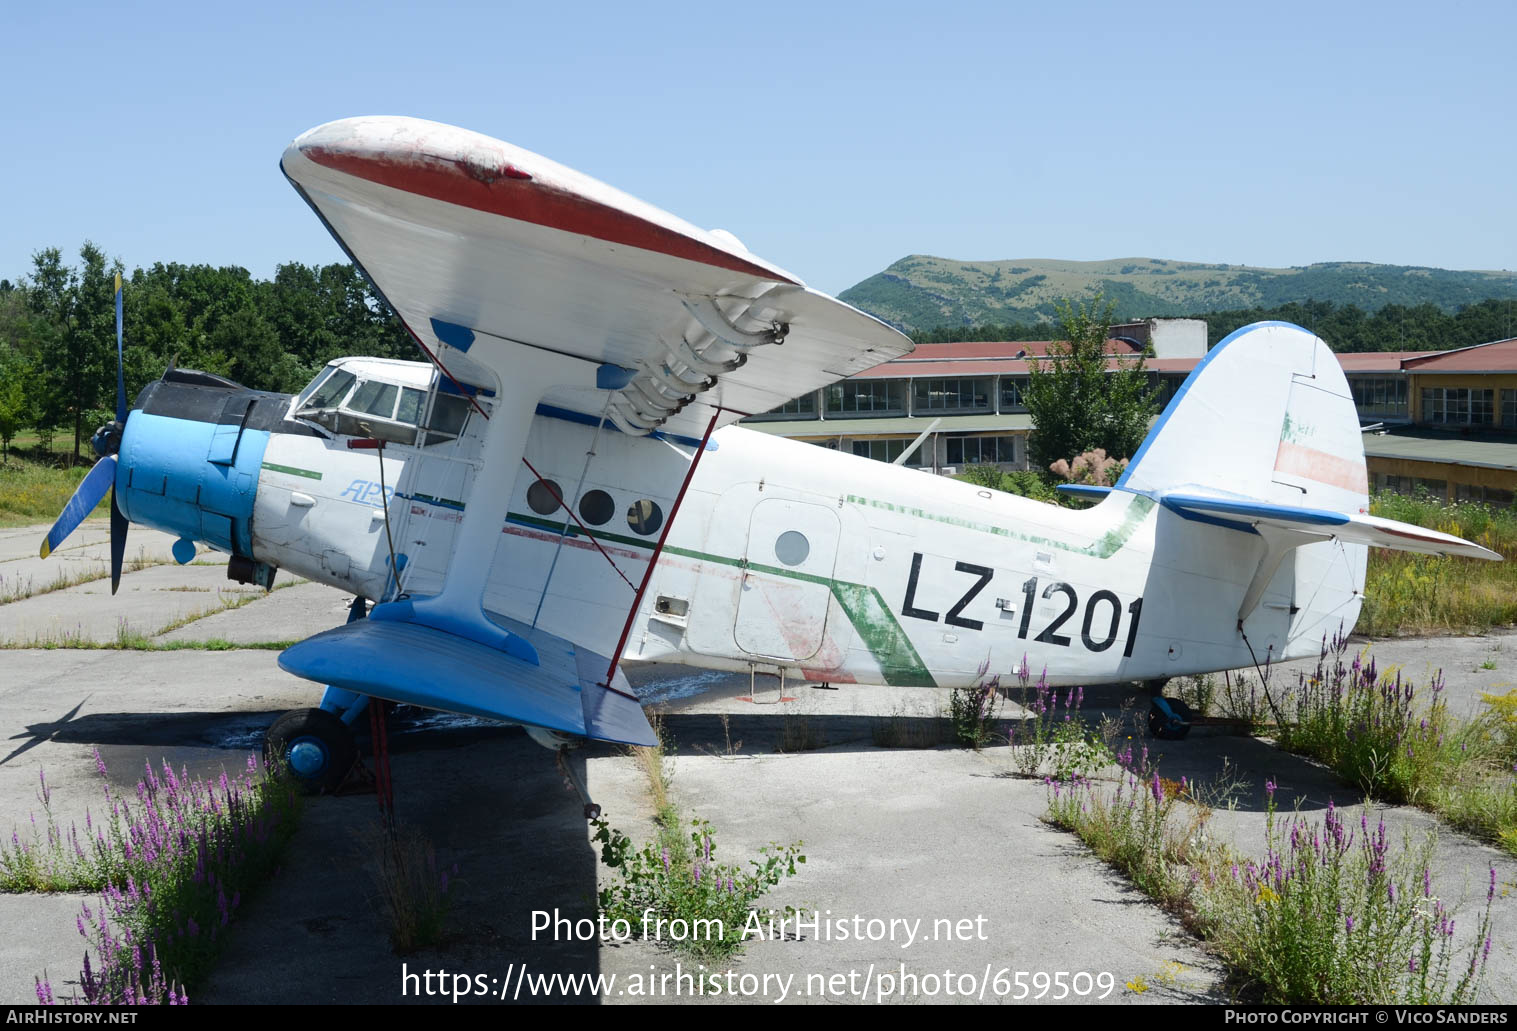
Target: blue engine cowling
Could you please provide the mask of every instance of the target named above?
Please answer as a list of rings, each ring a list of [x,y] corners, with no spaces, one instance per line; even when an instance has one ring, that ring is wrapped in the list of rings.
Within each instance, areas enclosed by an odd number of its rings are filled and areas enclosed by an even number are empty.
[[[143,389],[124,427],[115,484],[119,508],[131,521],[241,557],[252,557],[252,515],[262,461],[271,431],[313,433],[308,427],[283,421],[290,396],[253,391],[219,377],[179,369]]]

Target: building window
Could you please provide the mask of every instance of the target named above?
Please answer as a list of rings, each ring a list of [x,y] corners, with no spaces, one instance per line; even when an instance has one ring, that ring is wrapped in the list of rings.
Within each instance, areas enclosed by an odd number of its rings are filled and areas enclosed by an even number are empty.
[[[1014,464],[1016,460],[1016,436],[969,436],[963,437],[951,436],[946,439],[946,464],[954,466],[959,466],[992,463],[997,464]]]
[[[1361,416],[1392,417],[1407,417],[1407,381],[1403,378],[1377,377],[1356,377],[1349,381],[1356,408]]]
[[[1161,411],[1166,408],[1185,380],[1186,375],[1180,375],[1150,372],[1148,376],[1148,385],[1154,392],[1155,400]]]
[[[1492,425],[1494,421],[1494,391],[1490,389],[1440,388],[1424,388],[1421,393],[1422,409],[1422,419],[1423,423],[1454,425]]]
[[[919,414],[932,412],[941,413],[991,411],[991,378],[920,378],[913,380],[913,412]]]
[[[1030,377],[1022,376],[1001,376],[1000,383],[999,411],[1004,413],[1011,412],[1026,412],[1025,393]]]
[[[906,380],[846,380],[830,385],[827,389],[825,410],[828,415],[851,415],[874,416],[906,415]]]
[[[854,455],[892,464],[912,442],[913,438],[891,439],[853,440],[852,451]],[[919,467],[922,463],[924,453],[933,445],[930,440],[925,442],[902,464],[909,467]]]
[[[818,418],[817,395],[813,390],[791,400],[782,405],[767,412],[749,417],[753,421],[776,420],[797,420],[814,419]]]
[[[1501,393],[1501,425],[1506,428],[1517,429],[1517,390],[1503,389]]]

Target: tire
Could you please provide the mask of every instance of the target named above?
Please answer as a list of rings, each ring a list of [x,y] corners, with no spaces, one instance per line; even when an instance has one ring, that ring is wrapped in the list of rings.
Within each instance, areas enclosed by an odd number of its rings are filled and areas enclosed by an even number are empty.
[[[333,713],[317,708],[288,711],[273,722],[266,735],[264,753],[266,762],[278,758],[304,792],[311,795],[332,792],[343,782],[357,759],[357,748],[352,729]]]

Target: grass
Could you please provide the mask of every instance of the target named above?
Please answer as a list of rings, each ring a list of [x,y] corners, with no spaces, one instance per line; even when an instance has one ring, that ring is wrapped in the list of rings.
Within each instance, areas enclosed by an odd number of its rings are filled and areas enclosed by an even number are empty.
[[[117,639],[106,641],[88,640],[76,635],[62,634],[20,642],[13,641],[0,643],[0,650],[38,649],[43,650],[119,650],[164,652],[185,650],[194,651],[270,650],[281,651],[299,642],[293,640],[262,642],[234,642],[221,637],[199,640],[159,641],[128,628],[118,631]]]
[[[669,792],[673,777],[673,764],[669,754],[673,747],[663,712],[659,710],[651,710],[645,714],[658,743],[651,747],[633,746],[627,750],[636,759],[645,776],[649,795],[657,812],[662,813],[672,810]]]
[[[1245,1000],[1273,1004],[1465,1003],[1474,1000],[1491,947],[1490,916],[1496,885],[1494,869],[1475,937],[1467,950],[1454,942],[1454,916],[1435,895],[1430,870],[1434,838],[1394,846],[1382,820],[1372,828],[1367,810],[1359,814],[1358,827],[1330,804],[1320,823],[1299,814],[1277,817],[1270,783],[1265,855],[1254,859],[1240,856],[1209,838],[1212,807],[1231,795],[1228,784],[1211,793],[1192,783],[1167,781],[1144,761],[1121,769],[1114,784],[1080,776],[1068,781],[1050,781],[1047,821],[1079,836],[1097,855],[1182,919],[1231,968],[1230,987]],[[1134,977],[1129,990],[1146,991],[1147,980]]]
[[[391,944],[397,955],[406,955],[439,942],[447,926],[450,909],[450,875],[456,877],[459,869],[455,863],[450,869],[439,869],[434,848],[425,836],[413,828],[376,826],[363,835],[359,859],[378,858],[372,874],[382,915],[389,928]]]
[[[1418,806],[1438,815],[1451,824],[1517,855],[1517,692],[1483,696],[1488,709],[1473,721],[1460,721],[1451,714],[1444,699],[1441,673],[1421,692],[1398,672],[1382,672],[1361,654],[1346,662],[1347,641],[1339,638],[1325,644],[1316,670],[1279,695],[1288,721],[1277,730],[1279,746],[1326,764],[1348,783],[1375,799]]]
[[[82,454],[80,463],[70,470],[67,466],[71,451],[43,448],[35,434],[18,434],[5,460],[0,462],[0,529],[54,521],[94,463],[94,454]],[[94,512],[98,515],[109,515],[108,496]]]
[[[1430,499],[1383,493],[1372,498],[1371,514],[1458,535],[1502,554],[1504,562],[1419,555],[1371,548],[1368,564],[1364,603],[1356,628],[1358,632],[1372,636],[1420,635],[1459,632],[1478,632],[1517,621],[1517,511],[1467,503],[1446,506]]]
[[[276,871],[278,860],[298,818],[300,795],[280,775],[259,770],[255,757],[249,754],[245,771],[215,780],[195,779],[163,762],[161,772],[149,764],[133,795],[114,795],[99,751],[95,751],[104,805],[98,819],[87,810],[83,834],[75,824],[64,834],[51,815],[51,791],[39,772],[39,797],[45,816],[45,831],[34,820],[29,841],[13,830],[10,845],[0,844],[0,888],[9,891],[99,891],[98,903],[84,903],[75,925],[94,951],[86,950],[75,997],[57,1000],[47,972],[36,979],[37,1000],[44,1004],[65,1001],[98,1004],[184,1003],[187,987],[194,987],[208,972],[245,897]]]
[[[77,586],[109,577],[110,573],[108,564],[101,563],[81,570],[71,570],[61,566],[55,571],[53,579],[39,586],[35,578],[15,576],[8,578],[0,573],[0,605]],[[144,549],[139,549],[138,556],[123,562],[123,572],[137,572],[147,568],[167,564],[168,560],[146,558]]]
[[[871,741],[876,746],[885,748],[930,749],[953,740],[954,736],[951,724],[938,713],[915,713],[906,711],[898,705],[889,714],[872,718],[870,722]]]
[[[811,713],[792,707],[787,704],[781,714],[780,732],[776,750],[782,753],[795,753],[816,750],[826,747],[827,739],[825,731]]]
[[[955,739],[959,744],[977,751],[981,750],[997,736],[1001,703],[999,675],[986,676],[990,664],[987,658],[978,671],[979,679],[975,686],[967,688],[952,688],[948,704],[948,717]]]
[[[1104,721],[1098,733],[1090,734],[1080,713],[1083,697],[1083,687],[1068,688],[1062,694],[1048,684],[1046,667],[1036,682],[1032,681],[1026,655],[1013,674],[1018,684],[1009,690],[1010,697],[1019,704],[1024,718],[1014,723],[1007,737],[1015,774],[1030,779],[1046,772],[1057,779],[1091,775],[1117,761],[1114,745],[1132,717],[1125,709],[1120,719]],[[1127,737],[1124,755],[1131,756],[1131,743]]]
[[[220,638],[197,641],[160,641],[159,637],[212,615],[240,608],[266,595],[259,591],[233,590],[217,590],[218,604],[208,608],[197,610],[160,628],[152,635],[133,628],[125,619],[119,621],[114,640],[104,641],[84,638],[82,631],[71,632],[63,631],[19,639],[0,640],[0,649],[52,649],[162,651],[189,650],[282,649],[291,645],[294,641],[239,644]],[[275,584],[269,593],[307,581],[297,579]]]

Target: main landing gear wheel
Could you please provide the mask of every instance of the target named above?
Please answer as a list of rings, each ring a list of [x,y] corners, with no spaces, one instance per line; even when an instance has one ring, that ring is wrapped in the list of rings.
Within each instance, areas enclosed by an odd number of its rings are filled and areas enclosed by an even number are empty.
[[[264,751],[265,761],[279,758],[306,794],[330,793],[340,786],[357,760],[357,748],[352,729],[333,713],[316,707],[286,712],[271,725],[266,735]]]

